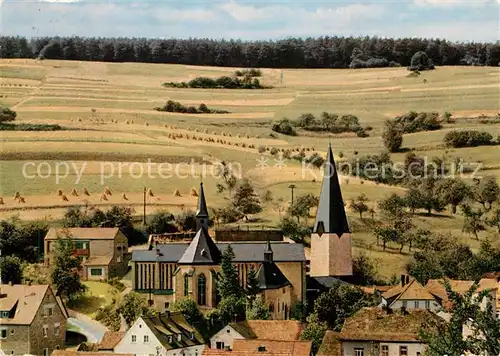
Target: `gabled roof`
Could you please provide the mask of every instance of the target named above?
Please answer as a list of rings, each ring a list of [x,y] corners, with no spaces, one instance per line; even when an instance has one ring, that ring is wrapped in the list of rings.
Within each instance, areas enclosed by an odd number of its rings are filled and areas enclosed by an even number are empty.
[[[158,247],[160,254],[156,255],[156,249],[148,250],[134,250],[132,253],[132,261],[137,262],[154,262],[158,260],[160,262],[177,263],[183,255],[189,244],[185,243],[168,243],[164,244],[159,244]],[[276,262],[305,262],[306,259],[303,245],[298,243],[276,242],[271,242],[273,253],[273,260]],[[264,252],[266,245],[264,242],[250,242],[238,243],[232,242],[231,246],[235,255],[233,262],[263,262]],[[229,243],[217,243],[216,245],[221,253],[226,249]]]
[[[342,352],[340,336],[340,332],[335,332],[331,330],[327,330],[324,336],[320,347],[318,351],[317,356],[342,356]]]
[[[116,353],[110,352],[84,352],[80,351],[60,350],[54,350],[51,354],[51,356],[116,356]],[[135,356],[135,354],[129,353],[131,354],[127,354],[123,353],[118,355],[123,356]]]
[[[0,285],[0,295],[3,295],[0,299],[0,310],[6,310],[4,311],[15,309],[14,314],[12,318],[5,318],[1,319],[0,325],[30,325],[33,321],[38,311],[45,296],[48,292],[53,293],[49,285]],[[61,311],[65,316],[65,310]],[[59,303],[55,303],[59,306]],[[56,299],[58,298],[54,295]]]
[[[170,313],[166,313],[153,316],[141,316],[141,318],[161,344],[168,350],[193,346],[197,345],[201,345],[205,343],[202,337],[197,330],[187,323],[187,322],[181,312],[174,312]],[[179,341],[176,336],[180,334],[182,339]],[[191,333],[193,333],[194,338],[191,338]],[[172,340],[169,340],[169,335]]]
[[[257,355],[263,352],[258,350],[262,347],[266,351],[272,354],[274,353],[278,354],[282,353],[291,356],[310,356],[312,343],[311,341],[280,341],[269,339],[265,340],[257,339],[253,340],[243,339],[234,339],[232,346],[233,351],[255,352]]]
[[[248,339],[263,339],[279,341],[294,341],[299,340],[300,335],[304,329],[304,325],[298,321],[292,320],[249,320],[240,322],[228,323],[231,327],[244,337]]]
[[[82,264],[86,266],[108,266],[111,262],[113,258],[113,256],[93,256],[91,257],[90,257],[85,261]]]
[[[125,332],[117,331],[118,332],[112,331],[106,331],[102,339],[99,343],[98,346],[98,350],[113,350],[115,346],[119,343],[125,334]]]
[[[405,342],[419,342],[419,332],[423,324],[430,319],[440,322],[445,321],[429,310],[423,309],[411,309],[404,313],[396,312],[388,313],[377,307],[363,308],[352,316],[347,318],[340,333],[340,339],[344,341],[372,341],[387,342],[392,341]]]
[[[208,217],[208,211],[205,196],[203,187],[203,183],[200,183],[200,189],[198,202],[196,214],[196,217]]]
[[[395,301],[400,300],[435,300],[435,297],[431,294],[417,281],[414,279],[409,282],[409,283],[405,285],[401,292],[395,300]]]
[[[335,233],[340,237],[345,233],[349,233],[350,231],[347,220],[344,204],[342,197],[337,171],[331,147],[329,144],[325,166],[319,204],[318,207],[313,232],[321,235],[323,233]]]
[[[433,295],[438,298],[443,302],[448,302],[448,297],[444,283],[444,279],[433,279],[428,281],[425,287],[426,290]],[[448,280],[452,290],[460,294],[466,293],[473,285],[475,281],[463,280]],[[492,279],[484,278],[479,281],[479,285],[477,291],[480,292],[486,289],[497,289],[498,287],[497,283]]]
[[[177,264],[198,264],[209,265],[218,264],[221,257],[221,253],[211,238],[208,232],[204,227],[200,227],[197,233],[179,260]]]
[[[55,240],[59,237],[63,238],[66,237],[70,237],[73,239],[83,239],[87,240],[96,239],[114,239],[119,232],[119,228],[103,228],[99,227],[97,228],[50,228],[45,237],[46,240]]]
[[[289,281],[274,262],[264,262],[260,267],[257,273],[257,278],[259,285],[260,289],[264,290],[271,289],[276,289],[291,285]]]

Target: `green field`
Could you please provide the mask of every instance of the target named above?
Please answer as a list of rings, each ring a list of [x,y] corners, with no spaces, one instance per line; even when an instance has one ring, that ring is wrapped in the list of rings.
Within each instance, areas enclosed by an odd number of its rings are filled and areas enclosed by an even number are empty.
[[[29,123],[55,123],[72,130],[53,132],[3,132],[0,136],[0,195],[6,201],[0,208],[0,217],[16,214],[25,219],[45,217],[58,218],[67,206],[87,203],[104,205],[125,204],[141,207],[144,185],[155,192],[155,199],[150,201],[149,211],[162,207],[177,209],[194,206],[197,198],[189,196],[190,189],[199,184],[199,169],[188,177],[152,178],[146,175],[134,179],[128,171],[120,177],[116,174],[102,181],[101,162],[146,162],[147,158],[176,165],[189,162],[191,157],[206,161],[209,168],[221,160],[240,164],[242,175],[249,177],[262,194],[267,188],[277,197],[290,198],[289,183],[297,184],[296,194],[319,194],[321,178],[319,170],[303,177],[300,165],[289,161],[283,170],[275,167],[257,168],[258,146],[298,149],[305,148],[324,153],[330,141],[336,155],[372,154],[384,151],[381,134],[385,120],[410,111],[450,111],[457,120],[438,131],[404,135],[403,147],[413,150],[420,156],[441,157],[451,161],[459,156],[468,162],[480,162],[483,168],[480,174],[500,177],[500,146],[453,149],[444,149],[442,139],[448,130],[473,128],[490,132],[495,137],[500,134],[500,124],[485,124],[459,118],[496,115],[500,110],[500,69],[488,67],[440,67],[413,78],[405,68],[343,70],[331,69],[283,69],[283,84],[278,69],[264,69],[261,82],[275,88],[263,90],[215,90],[162,88],[162,82],[189,80],[197,76],[231,75],[235,68],[222,68],[157,64],[14,60],[0,60],[0,105],[9,106],[18,113],[17,121]],[[324,111],[358,116],[362,126],[373,126],[370,137],[360,138],[350,134],[332,135],[271,136],[271,122],[284,117],[294,119],[306,111],[318,115]],[[395,245],[384,252],[376,244],[371,225],[350,213],[356,251],[365,251],[377,260],[382,275],[389,276],[403,267],[410,255],[406,250],[400,255]],[[344,200],[349,200],[364,192],[371,206],[391,193],[404,194],[404,189],[342,178]],[[56,185],[56,175],[45,166],[39,170],[43,177],[28,178],[23,175],[23,167],[28,161],[35,164],[28,173],[33,176],[39,163],[48,162],[52,167],[61,160],[70,163],[88,161],[89,167],[77,184],[74,171]],[[475,248],[479,247],[478,242],[461,233],[461,217],[445,211],[442,217],[417,216],[417,225],[437,231],[451,231]],[[196,115],[156,112],[153,107],[164,105],[168,99],[187,105],[207,104],[212,109],[228,110],[231,114],[210,114]],[[216,179],[206,174],[204,181],[210,206],[224,205],[224,198],[215,191]],[[274,227],[280,214],[268,205],[254,224]],[[74,188],[80,191],[84,187],[90,191],[91,197],[70,197],[69,192]],[[110,186],[114,194],[107,203],[99,200],[105,186]],[[55,193],[58,188],[68,194],[69,202],[61,202]],[[27,199],[25,204],[16,203],[12,198],[17,191]],[[404,161],[404,152],[392,155],[393,161]],[[272,167],[275,163],[268,152],[264,156]],[[173,190],[180,190],[182,197],[173,197]],[[123,192],[130,197],[127,201],[120,199]],[[482,239],[492,232],[481,232]],[[223,139],[226,143],[210,142]]]

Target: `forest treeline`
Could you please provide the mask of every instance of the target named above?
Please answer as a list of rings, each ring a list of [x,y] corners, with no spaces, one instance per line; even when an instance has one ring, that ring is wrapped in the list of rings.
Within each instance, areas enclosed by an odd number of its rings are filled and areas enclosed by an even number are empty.
[[[23,37],[0,37],[0,58],[29,58],[119,62],[142,62],[241,67],[300,68],[346,68],[400,66],[409,66],[412,56],[419,51],[425,51],[435,65],[475,65],[498,66],[500,61],[500,43],[457,43],[439,39],[403,38],[397,39],[370,37],[325,37],[301,39],[294,38],[272,41],[254,41],[193,39],[101,38],[63,37],[41,37],[28,39]]]

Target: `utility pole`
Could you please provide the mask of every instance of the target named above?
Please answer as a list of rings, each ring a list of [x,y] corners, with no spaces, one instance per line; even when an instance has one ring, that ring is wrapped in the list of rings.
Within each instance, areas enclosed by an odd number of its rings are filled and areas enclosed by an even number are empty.
[[[291,203],[293,206],[294,198],[294,189],[297,187],[293,184],[292,184],[287,187],[291,189]]]
[[[146,226],[146,188],[144,185],[143,194],[143,225]]]

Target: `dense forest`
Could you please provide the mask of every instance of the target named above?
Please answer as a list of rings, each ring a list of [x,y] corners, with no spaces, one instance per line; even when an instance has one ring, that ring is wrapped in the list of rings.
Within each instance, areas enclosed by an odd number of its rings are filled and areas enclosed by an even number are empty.
[[[397,39],[370,37],[327,37],[300,39],[292,38],[274,41],[253,41],[197,39],[170,39],[116,38],[48,37],[31,38],[15,37],[0,37],[0,53],[2,58],[28,58],[118,62],[176,63],[194,65],[246,67],[295,68],[347,68],[401,66],[408,66],[413,55],[419,51],[425,51],[435,65],[475,65],[498,66],[500,61],[500,43],[456,43],[440,39],[403,38]]]

